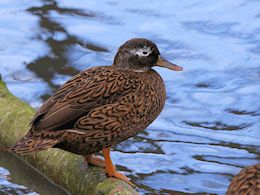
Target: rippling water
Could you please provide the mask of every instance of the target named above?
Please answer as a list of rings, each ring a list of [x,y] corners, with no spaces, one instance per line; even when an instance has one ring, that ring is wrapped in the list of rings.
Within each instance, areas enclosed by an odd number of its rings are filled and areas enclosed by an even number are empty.
[[[184,67],[184,72],[178,73],[163,69],[155,69],[162,75],[167,87],[167,101],[164,110],[156,121],[136,137],[116,146],[112,156],[119,169],[125,172],[140,188],[140,193],[197,193],[224,194],[232,176],[245,166],[259,163],[260,141],[260,23],[260,2],[255,0],[183,1],[172,0],[162,1],[155,0],[133,1],[104,1],[56,0],[36,1],[0,0],[0,72],[9,89],[17,96],[35,107],[39,107],[59,86],[73,75],[91,66],[111,64],[118,46],[131,37],[144,37],[155,41],[166,58]],[[8,168],[0,162],[0,189],[11,188],[18,193],[23,188],[29,193],[39,192],[37,188],[29,189],[18,184],[10,184],[9,178],[13,177]]]

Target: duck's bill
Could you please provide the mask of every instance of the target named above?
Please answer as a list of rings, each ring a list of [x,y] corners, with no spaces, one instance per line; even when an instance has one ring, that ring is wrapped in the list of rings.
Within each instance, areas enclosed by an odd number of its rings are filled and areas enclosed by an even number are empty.
[[[155,65],[156,66],[164,67],[175,71],[182,71],[183,69],[182,67],[172,63],[166,60],[166,59],[159,55],[158,59]]]

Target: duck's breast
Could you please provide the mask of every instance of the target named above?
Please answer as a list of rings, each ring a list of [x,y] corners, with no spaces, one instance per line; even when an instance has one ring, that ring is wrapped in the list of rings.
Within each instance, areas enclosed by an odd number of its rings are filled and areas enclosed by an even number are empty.
[[[166,92],[165,85],[161,77],[156,71],[152,70],[143,78],[146,84],[146,86],[144,92],[145,99],[146,105],[147,109],[146,107],[147,121],[148,125],[154,121],[158,116],[161,112],[164,106],[166,99]]]

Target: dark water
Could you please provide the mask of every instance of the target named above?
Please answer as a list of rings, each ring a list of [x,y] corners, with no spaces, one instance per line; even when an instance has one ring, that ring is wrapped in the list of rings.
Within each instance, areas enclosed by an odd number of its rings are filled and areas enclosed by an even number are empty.
[[[232,176],[245,166],[259,163],[260,137],[260,0],[229,0],[211,1],[207,0],[181,1],[173,0],[161,1],[155,0],[135,1],[121,1],[117,0],[107,1],[54,0],[38,1],[0,0],[0,72],[9,89],[16,95],[33,106],[38,107],[64,82],[79,71],[92,66],[111,64],[118,46],[128,39],[135,37],[144,37],[155,41],[166,58],[184,67],[184,72],[178,73],[163,69],[157,69],[165,80],[167,88],[167,103],[159,118],[143,133],[117,146],[112,156],[119,169],[129,176],[139,187],[141,193],[169,194],[174,192],[188,194],[224,194]],[[0,191],[8,187],[20,194],[21,188],[25,194],[41,193],[40,188],[15,180],[8,180],[16,176],[3,161],[12,161],[10,155],[3,158],[1,152],[0,165]]]
[[[17,157],[9,153],[0,151],[0,194],[29,194],[31,195],[42,194],[65,195],[69,193],[59,187],[45,177],[41,175],[38,171],[32,168],[32,167],[25,163]],[[34,192],[35,189],[38,193]]]

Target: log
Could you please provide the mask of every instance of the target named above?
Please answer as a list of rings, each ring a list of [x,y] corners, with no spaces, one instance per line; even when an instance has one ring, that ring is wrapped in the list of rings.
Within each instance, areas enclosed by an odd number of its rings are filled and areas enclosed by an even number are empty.
[[[21,156],[20,157],[35,168],[55,183],[61,186],[73,194],[78,194],[82,195],[89,194],[130,194],[128,195],[138,194],[131,186],[120,180],[113,178],[107,179],[104,170],[95,166],[84,167],[83,161],[81,156],[58,149],[51,148],[50,149],[33,154]],[[6,148],[8,148],[16,142],[27,133],[29,123],[36,111],[26,103],[20,100],[9,92],[4,83],[0,77],[0,144]]]

